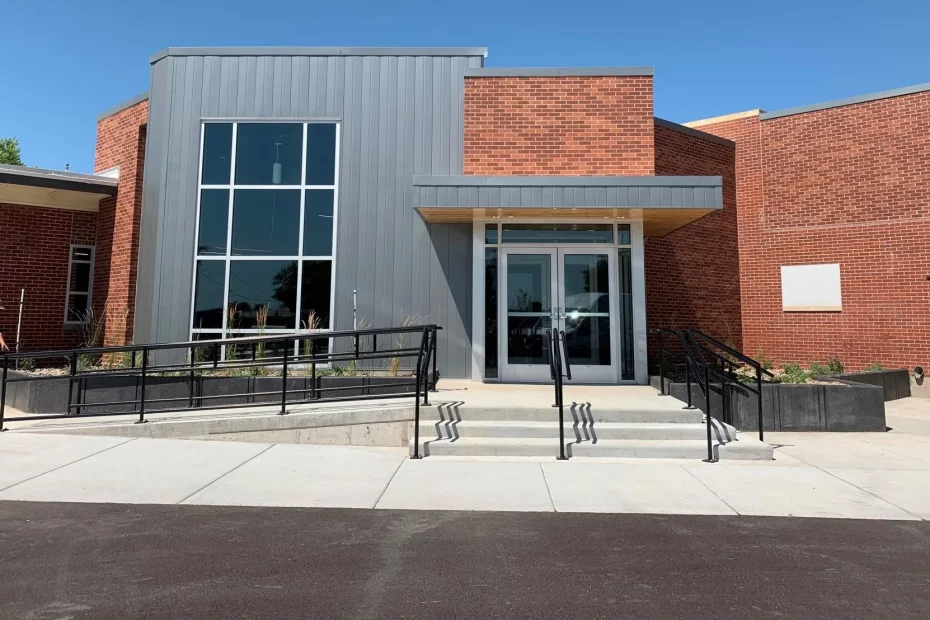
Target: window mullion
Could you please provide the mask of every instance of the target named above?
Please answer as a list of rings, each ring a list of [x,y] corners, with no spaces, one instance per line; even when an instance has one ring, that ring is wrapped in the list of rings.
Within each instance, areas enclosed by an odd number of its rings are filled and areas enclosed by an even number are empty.
[[[226,338],[228,334],[229,294],[231,265],[230,263],[232,236],[234,200],[235,192],[234,188],[230,186],[228,209],[227,238],[225,268],[225,278],[223,294],[223,299],[222,338]],[[232,123],[232,137],[230,161],[230,182],[231,186],[235,184],[235,178],[237,151],[238,127],[238,123]],[[225,347],[222,347],[221,359],[225,361]]]
[[[306,198],[306,174],[307,152],[308,128],[305,122],[302,127],[301,170],[300,210],[299,217],[297,273],[295,311],[295,330],[299,330],[301,325],[302,303],[301,305],[302,293],[302,280],[304,245],[305,208]],[[299,345],[295,340],[295,355],[299,355]]]

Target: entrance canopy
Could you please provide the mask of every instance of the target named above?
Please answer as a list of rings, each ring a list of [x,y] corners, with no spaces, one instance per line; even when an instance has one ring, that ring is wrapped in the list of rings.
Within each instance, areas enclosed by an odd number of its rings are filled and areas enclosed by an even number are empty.
[[[709,213],[723,208],[721,176],[650,176],[628,177],[606,176],[418,176],[414,178],[415,207],[427,223],[464,223],[473,221],[510,218],[543,222],[557,219],[624,220],[643,220],[644,236],[662,236]]]
[[[0,165],[0,203],[90,211],[97,211],[100,199],[117,195],[118,179],[107,177],[10,165]]]

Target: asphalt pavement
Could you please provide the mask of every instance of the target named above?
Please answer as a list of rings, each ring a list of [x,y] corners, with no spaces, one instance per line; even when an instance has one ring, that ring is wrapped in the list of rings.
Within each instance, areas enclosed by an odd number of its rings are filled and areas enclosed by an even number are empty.
[[[527,618],[539,619],[604,618],[668,619],[673,618],[930,618],[930,522],[730,516],[695,516],[375,510],[0,502],[0,617],[32,619],[223,618]]]

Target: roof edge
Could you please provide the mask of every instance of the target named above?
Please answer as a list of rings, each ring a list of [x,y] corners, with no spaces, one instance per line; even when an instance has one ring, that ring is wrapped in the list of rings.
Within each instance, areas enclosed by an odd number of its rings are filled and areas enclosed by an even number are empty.
[[[130,99],[108,109],[97,116],[97,123],[124,110],[134,106],[142,102],[149,99],[149,92],[146,91]]]
[[[733,113],[682,123],[683,126],[690,128],[697,128],[703,126],[724,122],[746,118],[757,117],[764,113],[764,110],[758,109],[753,109],[740,112]]]
[[[655,124],[662,127],[701,139],[707,140],[729,146],[735,146],[735,142],[724,138],[683,125],[657,117],[654,117]]]
[[[833,100],[816,104],[812,104],[768,112],[763,112],[760,116],[760,120],[766,120],[816,111],[862,103],[923,92],[930,91],[930,82],[862,95]]]
[[[654,67],[493,67],[485,68],[467,68],[464,73],[465,77],[570,77],[593,76],[654,76]]]
[[[112,195],[116,195],[119,179],[87,174],[11,165],[0,165],[0,183],[56,189]]]
[[[229,46],[227,47],[170,47],[156,53],[150,57],[151,65],[168,56],[477,56],[486,57],[488,52],[487,47],[319,47],[287,46],[275,47],[245,46],[241,47]]]
[[[625,186],[642,187],[656,186],[665,187],[716,187],[722,185],[722,176],[478,176],[413,176],[413,186],[436,186],[457,187],[480,186],[519,187],[572,186],[583,187],[621,187]]]

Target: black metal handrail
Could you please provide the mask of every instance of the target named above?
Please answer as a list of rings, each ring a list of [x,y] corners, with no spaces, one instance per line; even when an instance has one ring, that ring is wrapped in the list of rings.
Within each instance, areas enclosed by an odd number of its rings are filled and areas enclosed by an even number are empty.
[[[424,405],[428,405],[428,391],[435,390],[439,375],[436,367],[438,325],[423,325],[336,331],[302,331],[290,334],[209,340],[4,354],[0,392],[0,431],[4,422],[55,419],[77,416],[139,415],[138,423],[144,423],[147,405],[159,404],[158,412],[192,409],[254,407],[271,403],[255,402],[255,397],[280,395],[280,415],[288,414],[288,405],[327,401],[348,401],[373,399],[415,397],[415,418],[418,424],[421,389]],[[416,356],[413,378],[408,380],[364,384],[362,395],[346,395],[340,392],[359,389],[359,385],[324,387],[318,384],[317,367],[343,362],[374,363],[387,359],[399,361]],[[64,414],[35,414],[5,418],[8,383],[57,380],[68,378],[68,402]],[[247,371],[261,368],[280,370],[281,390],[222,394],[195,394],[196,378],[230,370]],[[136,399],[86,402],[87,381],[98,377],[136,377],[138,390]],[[9,377],[10,363],[22,359],[43,360],[60,359],[68,361],[68,375]],[[172,375],[187,376],[190,392],[185,396],[149,399],[146,388],[149,379]],[[301,388],[288,385],[288,376],[296,368],[309,368],[310,386]],[[105,362],[127,353],[130,359],[127,365],[112,367]],[[406,346],[406,337],[420,334],[419,346]],[[271,355],[263,355],[265,347],[278,344],[281,351]],[[325,352],[315,351],[314,342],[328,341]],[[133,410],[112,412],[102,409],[131,406]],[[103,365],[82,367],[81,362],[103,361]],[[223,400],[244,399],[252,402],[223,404]],[[336,342],[349,340],[349,347],[337,347]],[[172,359],[157,361],[158,352]],[[378,336],[388,336],[379,348]]]
[[[703,333],[694,329],[676,330],[665,328],[654,328],[649,331],[659,337],[660,393],[667,394],[664,367],[665,356],[675,357],[673,353],[665,348],[663,336],[666,334],[673,335],[680,343],[684,352],[687,390],[687,408],[692,408],[691,382],[693,377],[704,396],[707,431],[708,463],[716,460],[713,452],[711,422],[711,376],[720,381],[720,391],[723,410],[721,418],[724,423],[732,424],[732,404],[728,394],[733,385],[756,394],[757,404],[759,437],[760,441],[764,441],[764,430],[762,396],[762,375],[775,376],[757,361]],[[751,367],[755,372],[755,386],[741,381],[733,370],[733,359]],[[723,351],[730,358],[702,344],[706,343]]]
[[[571,372],[570,365],[567,355],[564,356],[564,367],[562,349],[559,342],[564,342],[565,336],[564,330],[560,332],[556,327],[549,330],[549,361],[551,377],[554,383],[555,395],[555,405],[559,410],[559,455],[556,460],[568,460],[565,451],[564,426],[563,374],[564,368],[564,378],[571,380]]]

